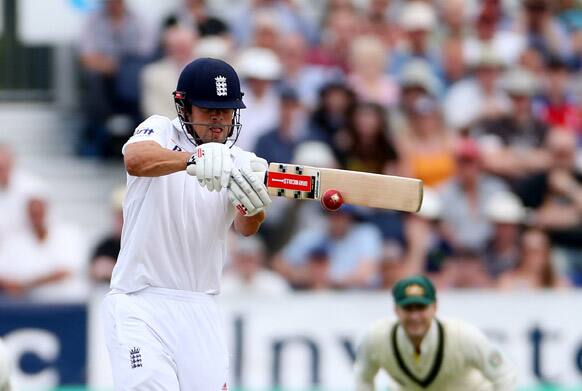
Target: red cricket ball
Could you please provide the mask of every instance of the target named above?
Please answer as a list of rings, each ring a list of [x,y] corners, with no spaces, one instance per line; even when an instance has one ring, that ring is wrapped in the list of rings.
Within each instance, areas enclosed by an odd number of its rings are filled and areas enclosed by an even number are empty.
[[[340,192],[334,189],[328,189],[323,195],[320,200],[322,205],[326,210],[331,211],[336,211],[342,206],[343,202],[343,198]]]

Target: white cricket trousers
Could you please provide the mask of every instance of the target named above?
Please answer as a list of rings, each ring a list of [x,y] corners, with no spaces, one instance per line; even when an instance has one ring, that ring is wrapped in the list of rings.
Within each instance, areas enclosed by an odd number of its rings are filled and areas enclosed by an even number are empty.
[[[150,287],[134,293],[109,293],[103,301],[103,315],[107,345],[111,361],[115,390],[182,391],[218,391],[227,390],[228,354],[222,321],[215,302],[212,296],[201,293],[170,289]]]

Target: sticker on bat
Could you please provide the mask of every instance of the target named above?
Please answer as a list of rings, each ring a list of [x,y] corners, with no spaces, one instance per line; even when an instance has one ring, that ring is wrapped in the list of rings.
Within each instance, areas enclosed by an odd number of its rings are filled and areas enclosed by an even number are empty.
[[[268,173],[267,187],[276,188],[296,191],[309,192],[312,190],[312,177],[307,175],[301,175],[295,174],[274,172],[272,171]]]

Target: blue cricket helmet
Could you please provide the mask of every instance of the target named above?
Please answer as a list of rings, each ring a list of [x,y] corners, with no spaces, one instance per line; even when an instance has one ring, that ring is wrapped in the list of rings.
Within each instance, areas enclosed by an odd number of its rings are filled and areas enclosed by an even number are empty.
[[[237,74],[231,66],[222,60],[210,58],[199,58],[188,64],[181,72],[177,85],[177,89],[173,92],[176,109],[182,127],[186,134],[192,136],[196,145],[201,145],[203,141],[196,132],[195,126],[208,126],[209,124],[198,123],[192,122],[190,117],[192,105],[207,109],[234,109],[234,115],[229,124],[223,124],[230,127],[227,138],[224,142],[230,141],[232,147],[238,138],[241,127],[239,110],[246,107],[242,100],[243,94],[240,87],[240,82]]]
[[[241,109],[246,108],[242,100],[243,93],[241,91],[239,78],[232,66],[222,60],[210,58],[199,58],[188,64],[181,72],[174,95],[175,99],[184,99],[189,103],[198,107],[212,109]]]

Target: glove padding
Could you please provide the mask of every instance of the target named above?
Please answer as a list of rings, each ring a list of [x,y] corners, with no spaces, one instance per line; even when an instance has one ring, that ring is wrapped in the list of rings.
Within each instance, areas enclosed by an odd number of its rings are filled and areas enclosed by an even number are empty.
[[[220,191],[228,186],[233,165],[230,150],[226,145],[219,143],[205,143],[196,148],[194,153],[187,164],[187,173],[193,176],[196,176],[199,182],[202,186],[206,186],[209,191]]]
[[[264,184],[259,180],[254,172],[247,168],[240,168],[242,169],[232,168],[231,177],[228,188],[228,193],[229,199],[235,208],[243,215],[248,216],[252,216],[262,211],[272,203]]]

